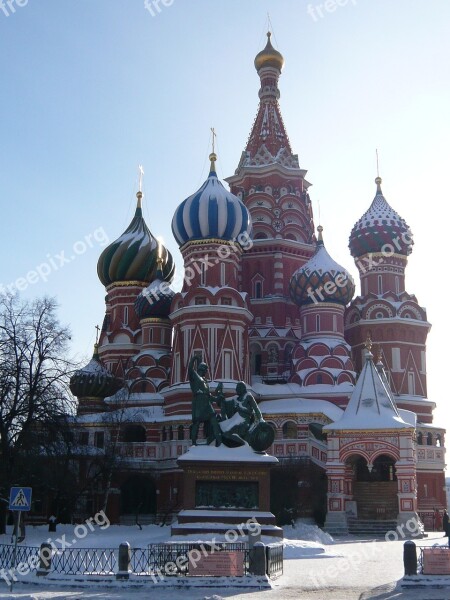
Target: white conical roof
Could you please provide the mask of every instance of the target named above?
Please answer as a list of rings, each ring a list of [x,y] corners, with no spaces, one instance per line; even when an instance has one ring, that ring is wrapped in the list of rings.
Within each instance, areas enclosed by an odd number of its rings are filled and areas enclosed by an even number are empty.
[[[413,427],[404,421],[398,412],[386,379],[386,385],[373,360],[373,354],[366,348],[365,355],[365,364],[355,386],[348,404],[341,419],[334,423],[326,426],[324,430],[368,430],[401,429]]]

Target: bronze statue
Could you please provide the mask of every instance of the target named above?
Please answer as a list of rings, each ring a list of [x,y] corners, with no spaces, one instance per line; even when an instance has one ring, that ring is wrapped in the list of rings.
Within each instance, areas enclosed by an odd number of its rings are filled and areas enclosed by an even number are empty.
[[[236,386],[237,397],[227,399],[221,398],[221,414],[222,420],[220,424],[222,432],[222,442],[229,447],[243,446],[246,442],[251,446],[253,450],[261,452],[265,450],[273,443],[274,437],[274,430],[264,420],[260,410],[252,394],[247,391],[246,383],[240,381]]]
[[[211,402],[219,402],[223,399],[221,395],[222,389],[222,384],[219,384],[216,390],[216,397],[211,392],[206,377],[208,366],[196,355],[191,358],[189,365],[189,378],[191,389],[193,394],[192,405],[192,421],[191,440],[193,445],[197,445],[198,432],[201,422],[205,425],[209,426],[207,442],[208,444],[215,440],[217,447],[222,443],[222,437],[216,413]]]

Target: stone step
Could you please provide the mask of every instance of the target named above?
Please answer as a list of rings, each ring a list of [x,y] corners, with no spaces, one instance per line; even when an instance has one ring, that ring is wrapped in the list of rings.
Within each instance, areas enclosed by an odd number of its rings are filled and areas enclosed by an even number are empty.
[[[349,533],[356,534],[374,534],[385,535],[387,532],[396,530],[397,524],[397,520],[372,520],[352,519],[348,519],[348,527]]]

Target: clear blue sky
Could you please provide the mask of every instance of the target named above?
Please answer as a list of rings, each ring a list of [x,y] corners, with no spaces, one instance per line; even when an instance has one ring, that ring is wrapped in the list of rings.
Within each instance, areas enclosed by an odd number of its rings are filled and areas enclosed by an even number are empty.
[[[348,236],[354,223],[368,207],[375,193],[375,148],[379,148],[383,190],[389,202],[405,218],[415,234],[415,245],[407,273],[407,288],[427,310],[432,326],[428,349],[429,398],[438,402],[437,421],[446,426],[450,412],[444,381],[448,326],[447,283],[447,223],[450,122],[450,2],[444,0],[344,0],[330,13],[321,2],[293,0],[173,0],[152,16],[142,0],[19,0],[20,6],[0,8],[0,196],[2,208],[0,284],[9,285],[44,263],[50,264],[49,278],[28,285],[23,296],[57,295],[62,321],[72,326],[74,352],[88,356],[104,312],[104,291],[96,275],[96,263],[106,236],[111,241],[123,232],[134,213],[138,163],[145,165],[145,217],[154,235],[162,236],[181,267],[180,256],[169,227],[175,207],[205,179],[211,125],[217,129],[220,178],[234,173],[257,110],[259,81],[253,66],[254,55],[264,46],[269,11],[276,45],[286,58],[286,65],[280,82],[282,111],[291,142],[313,185],[311,192],[318,224],[318,199],[327,248],[336,260],[350,269],[353,263],[347,248]],[[61,267],[62,252],[70,261]]]

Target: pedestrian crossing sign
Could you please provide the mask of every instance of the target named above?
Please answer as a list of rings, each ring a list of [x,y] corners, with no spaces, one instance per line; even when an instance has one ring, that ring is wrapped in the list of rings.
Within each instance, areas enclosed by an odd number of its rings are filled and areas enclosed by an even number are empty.
[[[9,506],[9,510],[16,511],[30,511],[31,507],[32,488],[28,487],[11,487],[10,492]]]

